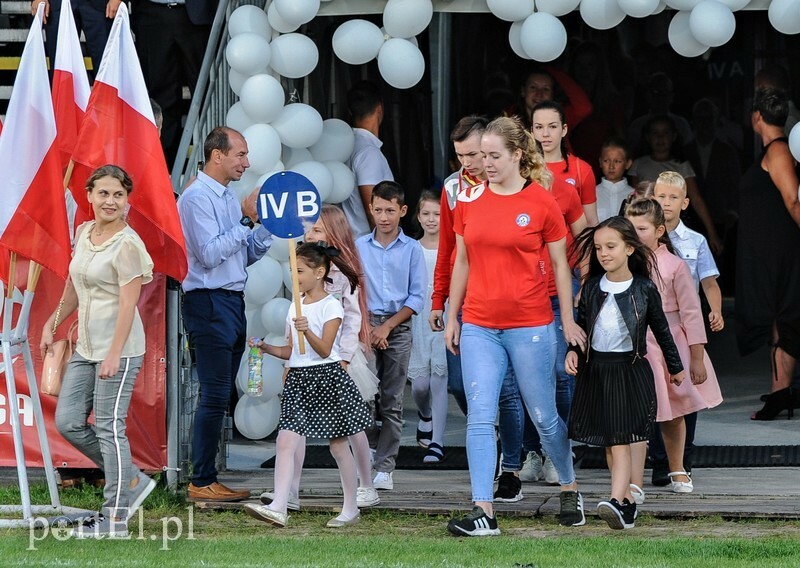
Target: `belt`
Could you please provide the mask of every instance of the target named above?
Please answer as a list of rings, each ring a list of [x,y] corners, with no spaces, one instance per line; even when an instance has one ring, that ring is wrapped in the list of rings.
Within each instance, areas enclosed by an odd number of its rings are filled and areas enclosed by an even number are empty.
[[[369,313],[371,319],[375,319],[383,323],[395,315],[396,314],[390,314],[386,315],[380,314],[375,314],[370,312],[370,315]]]
[[[190,291],[184,292],[185,295],[212,295],[233,296],[243,298],[245,293],[242,291],[223,289],[195,289]]]
[[[184,7],[186,3],[172,2],[156,2],[150,1],[151,4],[154,4],[158,6],[166,7],[170,9],[173,9],[179,7]]]

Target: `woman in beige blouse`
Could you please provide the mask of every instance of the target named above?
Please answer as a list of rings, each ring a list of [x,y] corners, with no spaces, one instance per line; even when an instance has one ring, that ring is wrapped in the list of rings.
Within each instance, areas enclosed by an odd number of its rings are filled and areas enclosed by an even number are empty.
[[[73,536],[80,538],[124,537],[128,535],[127,522],[155,486],[155,482],[133,465],[126,433],[126,419],[136,377],[142,364],[145,347],[144,329],[136,306],[142,286],[152,280],[153,263],[141,239],[124,220],[132,184],[131,179],[120,167],[108,165],[94,171],[86,183],[87,198],[93,209],[95,219],[80,226],[76,231],[74,251],[68,278],[58,307],[45,324],[42,334],[41,349],[49,352],[53,342],[53,329],[78,308],[78,339],[75,352],[65,374],[55,416],[58,430],[67,440],[104,470],[106,482],[104,489],[105,502],[100,512],[73,530]],[[88,425],[88,418],[93,409],[95,414],[95,426]]]

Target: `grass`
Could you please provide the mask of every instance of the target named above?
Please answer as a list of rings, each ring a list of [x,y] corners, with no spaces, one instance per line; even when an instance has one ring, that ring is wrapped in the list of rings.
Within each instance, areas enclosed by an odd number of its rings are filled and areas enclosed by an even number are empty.
[[[0,530],[0,564],[4,566],[144,566],[148,567],[189,566],[231,567],[300,566],[351,567],[458,566],[540,568],[562,567],[733,568],[756,566],[760,568],[799,566],[800,562],[800,522],[761,521],[732,522],[715,517],[683,521],[642,518],[633,531],[612,531],[592,518],[584,528],[572,529],[557,526],[554,518],[502,518],[503,537],[473,539],[448,537],[445,528],[447,518],[378,511],[365,513],[360,524],[341,532],[323,527],[332,514],[306,513],[293,514],[288,529],[275,529],[235,511],[213,512],[194,509],[180,498],[158,488],[148,500],[144,523],[131,522],[131,540],[82,542],[38,530]],[[102,501],[101,491],[92,488],[62,493],[65,505],[97,510]],[[0,488],[0,503],[20,502],[17,488]],[[46,487],[38,485],[32,487],[33,502],[47,502]],[[182,534],[177,536],[179,518]]]

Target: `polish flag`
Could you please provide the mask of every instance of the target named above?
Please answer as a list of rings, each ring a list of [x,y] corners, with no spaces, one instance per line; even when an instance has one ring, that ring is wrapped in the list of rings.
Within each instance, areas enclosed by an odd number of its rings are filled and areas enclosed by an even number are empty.
[[[70,259],[70,245],[60,163],[56,138],[56,129],[42,35],[42,20],[44,8],[44,2],[38,8],[24,48],[7,111],[5,128],[0,138],[0,171],[2,175],[0,186],[0,245],[51,270],[62,278],[66,278]]]
[[[144,242],[157,270],[182,281],[187,271],[187,259],[183,235],[166,163],[134,44],[126,5],[122,2],[116,15],[91,93],[73,154],[74,171],[69,185],[77,203],[91,217],[92,211],[86,198],[85,183],[94,169],[107,164],[117,164],[128,173],[133,183],[128,221]]]
[[[62,168],[66,169],[75,146],[90,94],[90,89],[79,38],[71,6],[70,0],[62,0],[54,67],[52,95],[57,127],[57,135],[61,158]]]

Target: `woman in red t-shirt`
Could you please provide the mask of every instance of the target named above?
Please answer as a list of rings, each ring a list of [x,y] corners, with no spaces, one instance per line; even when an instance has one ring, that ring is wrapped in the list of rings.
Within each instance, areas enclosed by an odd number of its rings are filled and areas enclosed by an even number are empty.
[[[532,115],[532,133],[544,157],[548,168],[555,178],[566,182],[575,187],[580,197],[588,225],[593,226],[598,225],[596,189],[596,180],[591,166],[581,159],[569,152],[566,144],[567,126],[563,109],[559,104],[553,101],[543,101],[535,106]]]
[[[560,523],[569,526],[584,525],[582,498],[577,490],[566,426],[556,411],[554,371],[556,352],[556,327],[547,288],[547,267],[543,249],[548,249],[560,299],[564,305],[572,305],[571,275],[566,253],[566,225],[557,201],[545,188],[553,181],[531,135],[516,118],[501,117],[491,122],[480,140],[487,181],[459,195],[455,212],[456,256],[451,278],[450,301],[445,337],[449,350],[460,349],[468,410],[466,441],[475,509],[465,517],[451,520],[447,528],[454,535],[482,536],[499,534],[492,507],[494,466],[496,450],[494,425],[497,414],[500,389],[509,359],[516,375],[520,393],[559,475],[562,492]],[[564,334],[569,343],[585,344],[585,334],[576,326],[570,309],[561,314]],[[456,319],[460,308],[463,312],[463,330]]]

